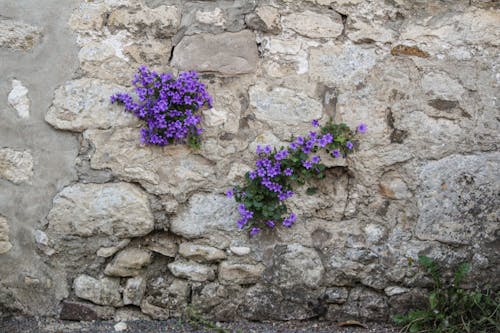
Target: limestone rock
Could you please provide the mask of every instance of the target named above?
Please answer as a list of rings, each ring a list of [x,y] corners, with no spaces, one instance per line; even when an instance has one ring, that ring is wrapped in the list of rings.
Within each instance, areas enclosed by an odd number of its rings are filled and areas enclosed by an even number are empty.
[[[255,30],[277,34],[281,31],[280,17],[278,9],[271,6],[261,6],[256,8],[254,12],[249,14],[245,17],[245,21],[248,27]]]
[[[123,297],[124,305],[131,305],[129,304],[140,306],[141,301],[144,295],[146,288],[146,280],[140,276],[135,277],[127,279],[125,287],[123,291]]]
[[[222,285],[216,282],[208,283],[199,288],[194,288],[192,294],[192,304],[198,309],[204,312],[210,312],[215,320],[222,321],[226,321],[233,318],[243,300],[244,289],[237,285]]]
[[[145,298],[141,303],[141,311],[145,314],[156,320],[165,320],[169,319],[170,315],[169,311],[166,309],[152,304],[148,298]]]
[[[226,75],[232,75],[255,72],[256,68],[258,56],[257,51],[257,47],[254,34],[247,30],[235,33],[224,33],[216,35],[208,34],[200,34],[192,36],[185,36],[175,48],[172,61],[172,65],[182,70],[195,70],[201,72],[217,72]]]
[[[30,100],[28,96],[28,89],[23,85],[21,81],[17,80],[12,80],[12,89],[8,96],[8,101],[11,106],[17,111],[19,117],[24,119],[29,118],[30,114]]]
[[[337,304],[341,304],[345,303],[347,299],[349,294],[349,290],[347,288],[341,287],[331,287],[333,288],[328,288],[325,292],[325,298],[327,303]]]
[[[317,252],[313,249],[305,247],[299,244],[291,244],[287,245],[275,245],[273,253],[272,264],[266,268],[263,278],[282,288],[292,288],[295,286],[305,286],[309,288],[318,288],[322,281],[325,270],[321,260]]]
[[[343,310],[347,314],[356,318],[371,318],[375,320],[387,320],[387,313],[388,305],[385,297],[371,290],[360,287],[356,287],[351,290],[346,304],[344,305]]]
[[[128,325],[124,322],[120,322],[114,325],[114,330],[117,332],[122,332],[127,330],[128,329]]]
[[[121,127],[137,123],[136,117],[129,113],[124,113],[122,105],[112,105],[109,97],[118,92],[125,92],[127,88],[114,84],[109,84],[104,81],[96,79],[83,78],[77,80],[69,81],[57,89],[55,93],[53,102],[44,119],[55,128],[80,132],[89,128],[99,128],[104,129],[112,127]]]
[[[202,237],[219,232],[233,232],[237,230],[236,223],[239,214],[236,208],[236,205],[233,200],[220,195],[210,194],[195,194],[190,199],[187,209],[176,216],[171,223],[170,230],[175,233],[189,239]]]
[[[7,252],[12,248],[12,244],[9,241],[9,226],[6,218],[0,216],[0,254],[3,254]]]
[[[304,122],[309,122],[315,119],[321,118],[322,114],[322,105],[317,101],[309,97],[301,92],[297,92],[287,88],[280,87],[276,87],[271,90],[263,84],[259,83],[251,87],[249,91],[250,104],[255,110],[255,115],[257,119],[265,122],[280,123],[290,125],[295,125]]]
[[[150,192],[157,194],[170,194],[180,201],[185,201],[193,191],[205,189],[211,189],[214,178],[214,169],[211,163],[199,155],[193,154],[185,146],[169,146],[162,148],[158,147],[141,145],[139,130],[135,128],[121,128],[109,130],[88,130],[84,132],[84,137],[93,143],[96,150],[91,159],[91,166],[96,169],[110,168],[116,175],[124,180],[138,182]]]
[[[136,276],[141,273],[141,269],[148,265],[152,262],[152,257],[150,251],[137,248],[128,248],[118,253],[111,263],[109,263],[105,269],[104,274],[111,276],[118,276],[123,277],[132,276]]]
[[[123,321],[127,322],[132,321],[137,321],[141,320],[144,321],[151,320],[151,318],[147,315],[143,313],[140,310],[132,308],[126,307],[124,308],[120,308],[116,310],[113,320],[116,321]]]
[[[112,29],[125,29],[134,34],[144,33],[144,30],[151,32],[156,38],[164,38],[172,36],[176,33],[180,24],[181,14],[180,10],[174,6],[168,6],[162,5],[152,9],[145,7],[138,11],[134,9],[121,8],[114,11],[109,15],[108,24]]]
[[[63,189],[53,200],[53,206],[48,215],[49,231],[61,235],[74,235],[86,237],[97,235],[114,235],[121,238],[143,236],[153,230],[154,221],[146,194],[136,186],[126,183],[109,183],[107,184],[74,184]]]
[[[251,251],[252,250],[248,247],[242,246],[230,246],[230,251],[234,254],[238,256],[243,256],[248,255]]]
[[[39,41],[42,35],[40,28],[33,26],[27,24],[22,22],[2,17],[0,20],[0,48],[10,48],[16,50],[20,50],[25,51],[30,49],[34,47]]]
[[[72,30],[77,31],[86,32],[94,30],[100,31],[104,24],[105,15],[106,10],[106,6],[102,3],[91,3],[85,2],[80,4],[78,8],[74,10],[69,19],[68,23]]]
[[[154,233],[156,234],[149,235],[144,239],[144,243],[146,248],[151,251],[162,254],[161,255],[173,258],[177,255],[178,246],[176,240],[176,238],[171,235],[164,233]]]
[[[498,168],[500,161],[500,153],[494,152],[475,155],[453,155],[437,161],[432,161],[422,167],[420,171],[420,188],[417,194],[419,216],[416,228],[416,234],[418,238],[428,240],[435,240],[446,243],[459,244],[470,244],[478,239],[492,238],[498,228],[498,224],[500,201],[498,195],[500,188],[500,172]]]
[[[79,275],[74,281],[73,287],[76,295],[80,298],[88,300],[96,304],[101,305],[121,306],[123,305],[120,292],[120,280],[115,278],[109,278],[105,277],[101,279],[96,279],[87,275]]]
[[[0,148],[0,179],[5,179],[15,184],[29,183],[34,174],[33,169],[34,164],[33,157],[30,151],[20,151],[9,148]]]
[[[103,247],[99,249],[96,253],[98,257],[105,257],[105,258],[113,256],[114,254],[123,249],[130,243],[130,239],[122,239],[124,240],[120,240],[120,242],[114,246],[108,247]]]
[[[181,278],[185,278],[193,281],[202,282],[209,280],[213,280],[215,277],[214,269],[209,266],[204,265],[189,261],[177,260],[167,265],[169,269],[174,276]]]
[[[406,184],[397,174],[393,173],[388,173],[383,176],[379,185],[380,190],[383,195],[391,199],[396,199],[398,200],[410,198],[411,194],[408,189]]]
[[[312,38],[333,38],[339,36],[342,32],[344,28],[340,14],[333,11],[329,11],[328,14],[321,14],[307,10],[303,12],[289,14],[283,18],[283,23],[284,27],[289,28],[304,36]]]
[[[185,258],[199,262],[211,262],[218,261],[222,260],[226,258],[225,252],[219,249],[209,246],[194,243],[184,242],[179,245],[179,254]]]
[[[195,16],[197,21],[204,24],[217,26],[222,27],[224,27],[226,22],[223,11],[219,8],[216,8],[212,11],[197,11]]]
[[[232,262],[224,261],[219,266],[219,281],[224,284],[250,284],[259,282],[260,280],[265,267],[261,264],[248,264],[236,262]]]
[[[59,319],[63,320],[80,321],[93,321],[101,319],[108,320],[113,318],[114,314],[114,308],[107,306],[99,306],[92,304],[83,302],[79,302],[64,300],[61,305],[61,310],[59,315]]]

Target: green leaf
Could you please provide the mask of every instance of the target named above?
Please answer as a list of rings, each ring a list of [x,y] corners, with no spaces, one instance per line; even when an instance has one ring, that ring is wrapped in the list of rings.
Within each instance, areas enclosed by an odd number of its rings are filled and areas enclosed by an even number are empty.
[[[432,292],[429,296],[429,303],[432,310],[433,310],[437,307],[438,303],[438,297],[436,293],[434,292]]]
[[[317,193],[318,188],[316,187],[309,187],[308,189],[307,187],[306,194],[309,195],[313,195]]]

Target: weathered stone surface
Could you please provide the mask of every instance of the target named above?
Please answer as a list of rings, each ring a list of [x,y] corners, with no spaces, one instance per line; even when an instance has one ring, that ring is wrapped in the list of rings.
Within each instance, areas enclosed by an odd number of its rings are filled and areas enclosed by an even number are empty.
[[[248,247],[242,246],[230,246],[230,251],[234,254],[238,256],[243,256],[248,255],[251,251],[252,250]]]
[[[396,173],[390,172],[383,176],[379,185],[380,190],[383,195],[391,199],[396,199],[400,200],[403,199],[407,199],[411,197],[411,193],[410,193],[406,184],[403,179],[401,179]]]
[[[241,296],[244,291],[239,285],[222,285],[216,282],[206,283],[203,287],[193,289],[192,298],[192,304],[198,309],[205,312],[210,312],[215,320],[224,321],[233,318],[235,313],[243,300]]]
[[[34,164],[33,157],[30,151],[22,151],[16,150],[9,148],[0,148],[0,179],[5,179],[15,184],[29,183],[34,174],[33,169]]]
[[[147,250],[136,248],[127,248],[117,254],[113,261],[109,263],[106,267],[104,271],[105,274],[111,276],[117,276],[121,277],[136,276],[141,273],[141,269],[150,264],[152,260],[151,252]]]
[[[495,152],[475,155],[455,155],[436,161],[429,162],[421,168],[419,177],[420,181],[420,187],[417,196],[419,211],[419,218],[415,230],[418,238],[428,240],[436,240],[442,242],[456,244],[470,244],[477,239],[492,239],[498,227],[500,201],[498,195],[500,188],[500,172],[498,168],[500,161],[500,153]]]
[[[292,288],[295,286],[305,286],[311,288],[318,288],[322,281],[325,270],[321,260],[317,252],[313,249],[305,247],[299,244],[291,244],[287,245],[276,245],[273,250],[272,264],[266,268],[264,275],[264,279],[282,288]]]
[[[211,163],[203,157],[192,153],[184,146],[168,146],[163,148],[141,145],[139,130],[135,128],[121,128],[108,130],[88,130],[84,132],[84,137],[90,140],[94,145],[96,150],[91,160],[91,167],[98,169],[110,168],[118,176],[124,180],[138,182],[150,192],[157,194],[170,194],[180,201],[184,201],[195,190],[211,189],[214,176],[214,169]]]
[[[387,313],[388,305],[385,297],[371,290],[359,287],[352,289],[346,303],[343,307],[343,311],[348,315],[358,318],[370,318],[374,320],[387,320]]]
[[[345,303],[347,299],[349,294],[349,290],[347,288],[341,287],[334,287],[332,288],[328,288],[325,292],[325,299],[327,303],[337,304],[341,304]]]
[[[0,20],[0,48],[10,48],[16,50],[21,50],[25,51],[30,49],[34,47],[39,41],[42,35],[40,28],[33,26],[27,24],[22,22],[13,20],[8,18],[2,17]]]
[[[202,282],[209,280],[213,280],[215,277],[214,269],[210,266],[199,264],[195,262],[180,260],[177,260],[167,265],[172,274],[177,277],[181,278],[185,278],[193,281]]]
[[[267,122],[281,123],[289,125],[295,125],[302,122],[309,122],[314,119],[318,119],[322,117],[322,104],[301,92],[294,91],[290,89],[281,87],[277,87],[270,89],[263,84],[259,83],[251,87],[249,91],[250,104],[255,110],[255,115],[257,119]]]
[[[101,279],[96,279],[87,275],[80,275],[74,280],[73,287],[76,295],[80,298],[88,300],[99,305],[104,305],[119,306],[123,305],[120,292],[120,280],[115,278],[109,278],[105,277]]]
[[[211,262],[218,261],[222,260],[226,258],[225,252],[219,249],[209,246],[194,243],[186,242],[180,244],[179,249],[179,254],[185,258],[199,262]]]
[[[180,24],[181,14],[180,10],[174,6],[167,6],[163,5],[152,9],[145,7],[138,11],[132,8],[123,8],[113,11],[108,18],[108,24],[111,28],[120,29],[125,29],[134,34],[144,33],[144,29],[157,38],[164,38],[169,37],[175,34]]]
[[[224,284],[250,284],[259,282],[264,271],[264,265],[260,264],[247,264],[238,262],[234,262],[224,261],[219,266],[219,270],[218,274],[220,282]]]
[[[99,128],[104,129],[112,127],[121,127],[134,124],[137,122],[134,116],[123,111],[123,107],[118,105],[112,106],[110,103],[110,96],[119,92],[124,92],[128,89],[115,84],[110,84],[98,79],[89,79],[85,78],[67,82],[56,90],[53,103],[49,109],[45,117],[46,121],[56,128],[61,129],[75,131],[79,132],[89,128]]]
[[[284,17],[283,22],[284,27],[291,29],[301,35],[312,38],[333,38],[339,36],[342,32],[344,28],[341,16],[334,11],[325,12],[326,14],[321,14],[307,10],[299,13],[293,13]]]
[[[180,213],[172,220],[170,230],[175,233],[189,239],[202,237],[219,232],[233,232],[237,230],[236,224],[238,213],[234,201],[226,197],[214,194],[195,194],[190,199],[187,209]]]
[[[176,238],[171,235],[164,233],[154,233],[156,234],[149,235],[144,239],[144,243],[147,249],[154,252],[159,253],[165,256],[174,258],[176,256],[178,249]]]
[[[125,307],[126,308],[120,308],[116,310],[113,320],[116,321],[126,321],[124,322],[143,320],[151,320],[151,318],[137,309]]]
[[[11,106],[17,111],[19,117],[24,119],[29,118],[30,114],[30,100],[28,96],[28,89],[23,85],[21,81],[17,80],[12,80],[12,89],[8,96],[8,101]]]
[[[135,305],[140,306],[143,297],[146,290],[146,280],[140,276],[135,277],[127,279],[125,287],[123,291],[123,297],[124,305]]]
[[[156,320],[165,320],[169,319],[170,315],[169,311],[168,310],[150,303],[149,299],[144,299],[141,303],[141,311],[145,314]]]
[[[85,2],[80,4],[78,8],[74,10],[69,19],[68,23],[71,29],[75,31],[87,32],[91,30],[101,30],[104,24],[105,14],[106,10],[106,6],[102,3],[89,3]]]
[[[254,12],[249,14],[245,18],[245,22],[250,29],[277,34],[281,31],[280,15],[278,9],[271,6],[261,6],[256,8]]]
[[[219,8],[216,8],[212,11],[197,11],[195,15],[196,20],[202,24],[213,25],[221,27],[225,26],[226,22],[223,11]]]
[[[208,34],[202,34],[191,36],[185,36],[175,48],[172,61],[172,65],[182,70],[194,70],[202,72],[217,72],[226,75],[232,75],[246,73],[250,73],[255,71],[258,57],[257,51],[257,47],[254,34],[249,31],[245,30],[237,33],[224,33],[216,35]]]
[[[130,243],[130,239],[123,239],[115,246],[107,247],[103,247],[99,249],[96,253],[98,257],[105,257],[105,258],[113,256],[114,254],[123,249]]]
[[[6,218],[0,215],[0,254],[2,254],[6,253],[12,248],[12,244],[9,241],[9,226]]]
[[[147,292],[148,294],[142,304],[148,304],[150,305],[147,310],[151,310],[151,317],[156,318],[167,315],[173,317],[179,317],[185,314],[185,308],[188,304],[191,291],[190,282],[182,279],[165,279],[162,275],[149,281]]]
[[[76,235],[86,237],[97,235],[113,235],[123,238],[142,236],[153,230],[154,222],[146,194],[136,186],[126,183],[112,183],[108,184],[76,184],[65,188],[53,199],[53,206],[48,215],[49,227],[50,232],[61,235]]]

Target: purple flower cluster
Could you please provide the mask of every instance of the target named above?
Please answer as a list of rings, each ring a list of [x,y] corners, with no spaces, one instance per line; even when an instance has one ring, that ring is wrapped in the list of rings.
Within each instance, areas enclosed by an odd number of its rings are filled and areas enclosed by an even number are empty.
[[[240,204],[238,207],[239,212],[241,216],[237,223],[238,227],[241,229],[247,224],[249,220],[253,217],[254,213],[251,211],[246,209],[245,205],[244,204]]]
[[[197,73],[193,71],[180,73],[176,80],[171,74],[159,73],[150,70],[145,66],[141,66],[132,83],[138,98],[138,103],[128,93],[117,93],[111,97],[111,104],[116,102],[124,104],[126,111],[131,112],[146,123],[146,127],[141,130],[141,142],[162,146],[177,143],[185,143],[190,138],[198,138],[203,130],[200,125],[201,118],[198,112],[204,105],[212,108],[212,99],[206,90],[205,85],[198,80]]]

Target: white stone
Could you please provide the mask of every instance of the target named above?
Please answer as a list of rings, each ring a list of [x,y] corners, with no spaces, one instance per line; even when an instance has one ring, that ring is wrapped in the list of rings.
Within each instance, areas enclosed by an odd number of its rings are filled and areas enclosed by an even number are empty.
[[[34,163],[32,153],[28,150],[24,151],[20,151],[9,148],[0,148],[0,179],[5,179],[15,184],[30,183],[32,178],[34,174],[33,169]]]
[[[111,84],[101,80],[84,78],[67,82],[56,90],[53,103],[46,115],[45,120],[56,128],[61,129],[75,131],[82,131],[89,128],[104,128],[129,126],[137,123],[135,116],[124,111],[122,105],[112,105],[110,102],[110,96],[120,92],[127,92],[126,88],[115,84]]]
[[[312,121],[314,119],[318,119],[322,117],[322,107],[321,103],[314,99],[309,97],[304,93],[281,87],[274,87],[271,89],[260,83],[250,87],[249,93],[251,106],[255,108],[255,115],[257,119],[266,122],[277,123],[289,125],[296,125],[300,123]]]
[[[121,277],[136,276],[141,273],[141,269],[148,265],[152,262],[152,257],[150,251],[138,248],[127,248],[117,254],[113,261],[108,264],[104,270],[104,274],[111,276],[117,276]]]
[[[103,247],[99,249],[96,253],[98,257],[105,257],[105,258],[113,256],[114,254],[123,249],[130,243],[130,239],[124,239],[119,241],[119,243],[114,246],[108,247]]]
[[[114,325],[114,329],[117,333],[118,332],[126,331],[128,328],[127,324],[124,322],[120,322]]]
[[[202,282],[209,280],[213,280],[215,278],[215,274],[213,268],[209,266],[205,265],[199,264],[195,262],[181,260],[177,260],[167,265],[172,274],[177,277],[182,278],[188,279],[193,281]]]
[[[135,305],[140,306],[143,297],[146,289],[146,279],[140,276],[136,277],[127,279],[125,287],[123,291],[123,297],[124,305]]]
[[[226,111],[222,110],[217,110],[214,108],[210,109],[206,109],[202,111],[204,124],[210,127],[216,127],[224,124],[228,119],[228,115]]]
[[[406,293],[410,291],[410,289],[403,287],[395,286],[385,287],[384,291],[387,296],[391,296],[398,295]]]
[[[186,242],[182,242],[179,247],[179,254],[185,258],[199,262],[211,262],[218,261],[222,260],[226,258],[226,254],[221,250],[210,246],[202,245],[194,243]]]
[[[215,26],[222,27],[224,26],[226,22],[223,11],[219,8],[216,8],[212,11],[197,11],[196,14],[196,20],[201,23]]]
[[[12,80],[12,89],[8,96],[8,101],[11,106],[15,109],[20,117],[25,119],[29,118],[30,114],[30,100],[28,96],[28,89],[23,85],[21,81],[17,80]]]
[[[236,262],[223,261],[219,266],[218,277],[220,282],[226,284],[250,284],[259,282],[264,271],[265,267],[261,264],[248,264]]]
[[[25,51],[34,47],[39,41],[41,39],[42,33],[40,28],[32,26],[20,21],[16,21],[2,16],[0,19],[0,48],[10,48],[16,50],[21,50]]]
[[[96,279],[87,275],[79,275],[74,281],[73,287],[77,297],[88,300],[96,304],[101,305],[121,306],[123,305],[120,292],[120,280],[115,278],[109,278],[105,277],[101,279]]]
[[[234,254],[238,256],[243,256],[248,255],[251,251],[252,250],[248,247],[242,246],[230,246],[230,251]]]
[[[224,196],[212,194],[195,194],[190,199],[187,209],[180,213],[171,221],[170,230],[175,233],[189,239],[198,238],[219,232],[234,232],[237,230],[236,223],[239,214],[236,208],[236,203],[231,199]]]
[[[461,84],[447,75],[442,73],[431,72],[423,76],[422,81],[422,88],[426,94],[433,97],[442,99],[447,100],[462,100],[462,94],[466,91]]]
[[[343,25],[341,16],[337,13],[333,11],[329,11],[329,15],[321,14],[307,10],[299,13],[293,13],[284,17],[283,22],[284,27],[291,29],[304,36],[312,38],[331,38],[339,36],[342,32],[344,27]]]
[[[0,215],[0,254],[3,254],[9,252],[12,247],[12,245],[9,240],[9,226],[6,218]]]
[[[65,188],[53,199],[53,206],[48,215],[49,231],[60,235],[74,235],[86,237],[97,235],[112,235],[122,238],[144,236],[153,230],[154,220],[146,193],[136,186],[126,183],[110,183],[108,184],[75,184]]]

